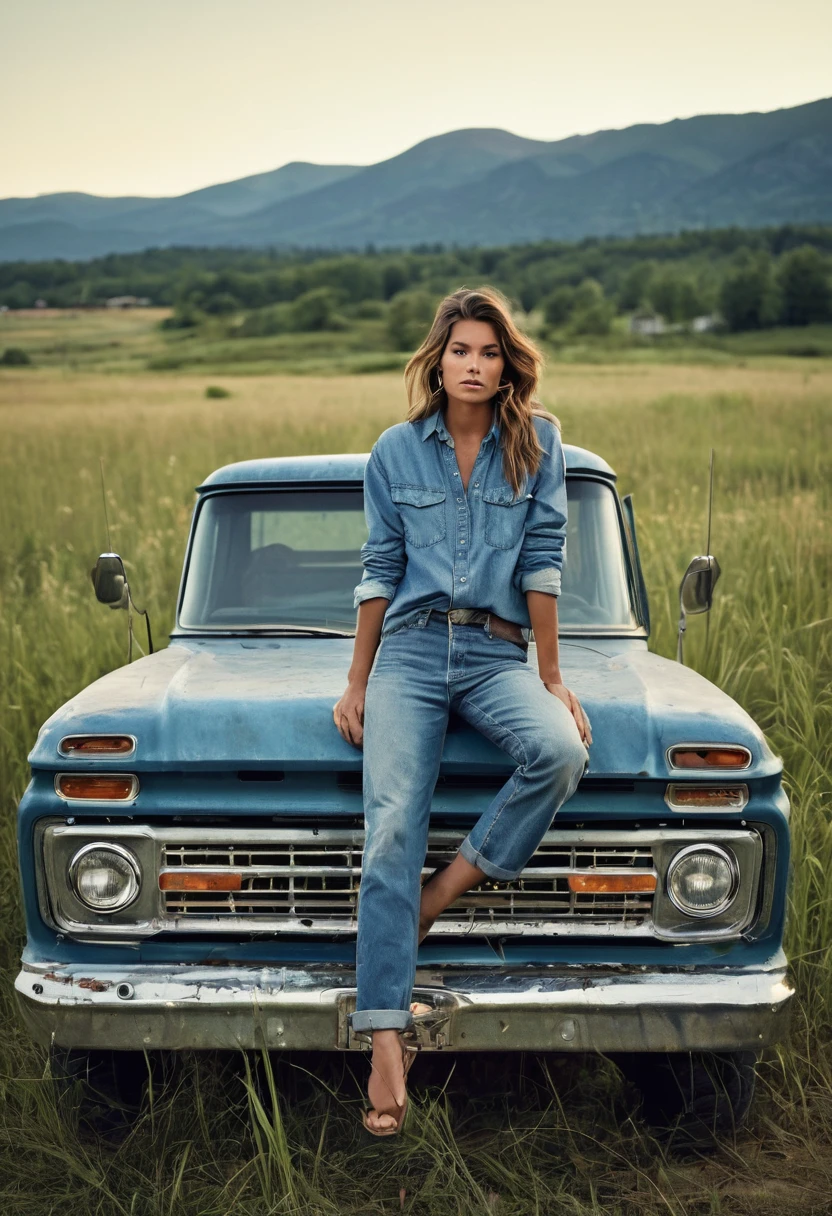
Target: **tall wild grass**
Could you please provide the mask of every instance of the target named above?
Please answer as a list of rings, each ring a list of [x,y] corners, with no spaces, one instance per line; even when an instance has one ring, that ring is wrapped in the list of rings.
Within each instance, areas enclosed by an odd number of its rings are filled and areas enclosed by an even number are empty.
[[[544,399],[563,422],[564,440],[599,451],[617,469],[621,492],[633,491],[653,618],[652,648],[674,655],[678,582],[689,557],[704,550],[709,448],[717,450],[712,548],[724,569],[710,623],[690,622],[686,658],[755,716],[784,762],[793,815],[794,867],[787,942],[799,994],[790,1040],[762,1061],[759,1096],[748,1128],[715,1154],[679,1156],[633,1119],[631,1098],[611,1064],[593,1059],[426,1060],[413,1072],[411,1124],[399,1140],[367,1143],[357,1118],[366,1064],[362,1059],[187,1057],[174,1061],[164,1084],[153,1074],[145,1113],[130,1133],[107,1141],[86,1132],[73,1107],[57,1106],[43,1050],[31,1044],[16,1017],[11,988],[23,942],[14,834],[15,807],[27,781],[26,757],[43,719],[78,689],[126,660],[126,618],[95,603],[88,572],[107,544],[99,461],[103,460],[111,543],[126,559],[137,601],[148,606],[160,644],[170,626],[195,486],[220,463],[261,455],[368,450],[380,430],[403,416],[403,395],[397,375],[333,379],[236,377],[229,399],[206,400],[200,377],[14,371],[0,375],[0,868],[0,1204],[14,1213],[186,1214],[325,1213],[644,1213],[824,1211],[832,1189],[832,585],[832,367],[771,363],[746,367],[560,367],[549,372]]]

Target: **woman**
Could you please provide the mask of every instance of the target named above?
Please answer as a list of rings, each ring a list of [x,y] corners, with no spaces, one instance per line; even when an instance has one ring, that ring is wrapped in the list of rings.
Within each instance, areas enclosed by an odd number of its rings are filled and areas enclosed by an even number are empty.
[[[397,1133],[406,1111],[406,1073],[413,1056],[401,1034],[426,1007],[411,1004],[417,949],[438,915],[464,892],[486,878],[515,878],[533,854],[560,806],[572,795],[588,762],[590,724],[575,695],[563,683],[559,667],[557,606],[564,552],[566,518],[565,463],[556,419],[533,406],[542,362],[539,352],[515,327],[505,302],[494,290],[460,290],[442,300],[429,333],[405,369],[410,419],[383,432],[372,450],[365,474],[365,508],[370,535],[362,550],[364,575],[354,594],[359,617],[347,689],[333,709],[335,724],[346,741],[364,748],[364,803],[366,835],[358,914],[356,1012],[350,1016],[353,1032],[371,1034],[373,1053],[365,1126],[377,1136]],[[512,756],[519,765],[471,830],[450,865],[435,872],[420,890],[430,811],[450,708]],[[530,627],[536,643],[538,675],[526,665]]]

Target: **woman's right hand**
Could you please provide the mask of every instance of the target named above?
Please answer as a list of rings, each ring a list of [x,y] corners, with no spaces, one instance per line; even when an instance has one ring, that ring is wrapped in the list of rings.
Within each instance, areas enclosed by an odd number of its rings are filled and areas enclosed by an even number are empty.
[[[343,738],[353,746],[361,748],[363,741],[364,707],[366,691],[366,683],[350,681],[346,690],[333,709],[333,717],[336,727]]]

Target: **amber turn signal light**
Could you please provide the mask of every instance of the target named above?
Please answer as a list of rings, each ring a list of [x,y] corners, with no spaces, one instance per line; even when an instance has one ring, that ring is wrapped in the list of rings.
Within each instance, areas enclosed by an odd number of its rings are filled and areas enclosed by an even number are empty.
[[[241,891],[242,875],[237,872],[224,872],[220,873],[191,871],[186,872],[176,871],[163,871],[159,877],[159,889],[167,891]]]
[[[58,751],[63,755],[77,757],[113,757],[130,755],[135,749],[135,740],[132,736],[122,735],[78,735],[63,738],[60,742]]]
[[[99,801],[128,801],[135,798],[139,790],[138,778],[132,774],[82,774],[60,773],[55,776],[55,789],[60,797],[70,800]]]
[[[657,882],[655,874],[646,872],[629,874],[574,874],[568,876],[568,885],[571,892],[583,894],[628,893],[655,893]]]
[[[733,786],[705,786],[693,784],[670,783],[666,789],[665,800],[672,810],[721,810],[742,811],[748,802],[748,788],[745,784]]]
[[[752,757],[750,751],[743,746],[709,746],[682,745],[668,748],[667,758],[670,766],[679,769],[743,769],[750,766]]]

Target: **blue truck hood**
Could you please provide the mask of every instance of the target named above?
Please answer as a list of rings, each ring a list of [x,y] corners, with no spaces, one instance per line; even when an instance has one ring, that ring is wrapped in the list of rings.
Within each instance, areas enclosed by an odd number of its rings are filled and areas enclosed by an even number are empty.
[[[57,751],[59,741],[68,734],[120,732],[137,737],[136,756],[118,763],[106,762],[109,769],[198,771],[263,767],[296,770],[360,768],[362,755],[337,735],[331,709],[344,689],[352,651],[352,639],[176,639],[164,650],[103,676],[61,707],[42,727],[29,760],[34,768],[56,769],[69,767]],[[666,747],[677,742],[727,742],[747,745],[755,760],[743,777],[770,775],[781,767],[752,719],[726,694],[692,670],[648,652],[644,642],[610,639],[582,642],[561,641],[561,663],[566,682],[578,694],[592,721],[589,774],[667,778]],[[445,772],[513,768],[509,757],[463,723],[451,721],[442,758]]]

